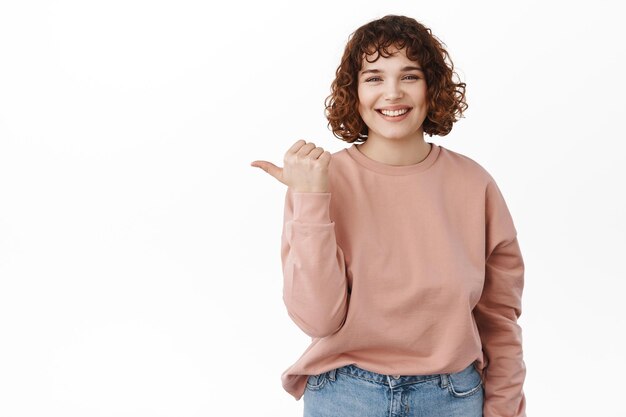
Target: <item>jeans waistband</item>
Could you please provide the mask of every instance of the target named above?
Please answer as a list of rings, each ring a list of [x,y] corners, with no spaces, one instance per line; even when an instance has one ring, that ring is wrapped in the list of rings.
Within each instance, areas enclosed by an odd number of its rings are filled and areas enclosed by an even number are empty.
[[[450,374],[445,373],[443,374],[417,375],[388,375],[366,370],[352,364],[350,364],[328,371],[327,373],[329,378],[334,381],[336,377],[337,372],[349,375],[358,378],[392,387],[403,385],[412,384],[435,379],[440,380],[440,385],[445,388],[448,384],[448,378]],[[468,365],[473,367],[473,364]]]

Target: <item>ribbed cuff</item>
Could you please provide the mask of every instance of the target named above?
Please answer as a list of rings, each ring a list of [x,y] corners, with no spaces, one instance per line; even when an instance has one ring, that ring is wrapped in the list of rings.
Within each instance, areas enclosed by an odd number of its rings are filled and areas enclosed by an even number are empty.
[[[305,223],[330,223],[330,207],[331,193],[327,192],[323,193],[319,192],[293,192],[293,220]]]

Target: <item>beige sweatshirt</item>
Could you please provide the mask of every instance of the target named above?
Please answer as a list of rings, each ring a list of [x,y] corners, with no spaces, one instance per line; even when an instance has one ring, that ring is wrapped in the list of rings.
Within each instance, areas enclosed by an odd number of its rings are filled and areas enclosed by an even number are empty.
[[[513,221],[502,194],[492,176],[471,158],[432,143],[431,151],[421,163],[402,166],[388,165],[369,158],[354,145],[332,154],[329,170],[329,193],[286,192],[281,254],[284,277],[283,298],[289,316],[300,329],[312,338],[311,343],[297,361],[282,374],[282,385],[297,401],[303,396],[307,377],[349,364],[386,375],[407,375],[455,373],[474,363],[482,377],[485,390],[484,417],[525,417],[525,399],[523,388],[526,372],[522,347],[522,331],[516,320],[520,317],[524,275],[524,265]]]

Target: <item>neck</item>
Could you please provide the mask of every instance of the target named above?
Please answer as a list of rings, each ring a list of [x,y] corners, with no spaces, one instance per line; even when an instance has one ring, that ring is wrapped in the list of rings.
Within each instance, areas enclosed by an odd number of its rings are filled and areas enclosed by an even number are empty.
[[[416,164],[424,160],[429,154],[432,145],[426,143],[423,136],[406,141],[396,140],[381,139],[369,137],[364,143],[356,145],[359,151],[371,159],[385,164],[397,166],[410,165]]]

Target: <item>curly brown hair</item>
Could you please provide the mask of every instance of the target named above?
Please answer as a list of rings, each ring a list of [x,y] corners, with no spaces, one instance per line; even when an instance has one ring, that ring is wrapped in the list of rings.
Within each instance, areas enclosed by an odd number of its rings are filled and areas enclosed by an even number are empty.
[[[387,15],[382,18],[370,22],[362,26],[350,35],[340,64],[336,71],[336,76],[331,86],[331,93],[325,100],[325,114],[334,136],[347,142],[365,142],[368,134],[368,128],[358,112],[358,74],[362,67],[362,57],[379,53],[374,62],[381,56],[390,57],[389,47],[394,46],[399,50],[406,47],[406,54],[409,59],[420,63],[424,72],[429,100],[429,111],[423,123],[423,131],[430,136],[436,135],[445,136],[451,131],[453,125],[468,107],[465,101],[465,82],[454,83],[454,66],[447,52],[443,47],[444,43],[432,34],[431,30],[412,18],[398,15]]]

